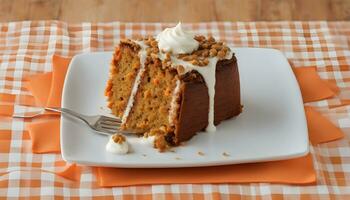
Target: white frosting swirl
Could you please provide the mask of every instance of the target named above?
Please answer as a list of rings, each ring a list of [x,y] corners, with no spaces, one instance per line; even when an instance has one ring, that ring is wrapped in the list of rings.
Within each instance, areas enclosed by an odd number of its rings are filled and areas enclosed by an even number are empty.
[[[121,142],[123,143],[117,143],[113,141],[112,136],[109,139],[109,140],[106,146],[106,151],[111,153],[120,154],[127,154],[129,150],[129,146],[127,141]]]
[[[178,23],[175,27],[171,28],[167,28],[157,35],[158,46],[160,50],[162,50],[166,52],[170,52],[170,51],[174,54],[181,54],[190,53],[197,49],[198,49],[199,43],[194,38],[194,34],[190,32],[183,30],[181,23]]]

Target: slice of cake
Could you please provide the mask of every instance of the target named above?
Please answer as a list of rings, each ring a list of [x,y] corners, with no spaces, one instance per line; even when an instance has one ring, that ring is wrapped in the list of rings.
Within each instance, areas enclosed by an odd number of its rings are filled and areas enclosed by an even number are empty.
[[[175,27],[166,29],[155,38],[149,37],[133,41],[129,39],[122,40],[114,53],[110,68],[110,75],[105,94],[108,98],[108,106],[114,115],[122,119],[122,129],[135,131],[146,136],[155,136],[154,147],[163,150],[170,146],[175,146],[189,139],[200,131],[215,131],[215,125],[218,125],[221,121],[237,115],[241,112],[239,75],[236,58],[231,49],[222,42],[218,42],[212,37],[196,36],[183,30],[180,23]]]

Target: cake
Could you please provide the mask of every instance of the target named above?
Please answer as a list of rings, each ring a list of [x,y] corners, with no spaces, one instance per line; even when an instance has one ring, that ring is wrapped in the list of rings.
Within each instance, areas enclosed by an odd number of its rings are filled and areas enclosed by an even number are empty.
[[[195,35],[184,30],[179,23],[176,27],[166,29],[155,38],[151,36],[137,39],[138,40],[123,39],[115,49],[110,66],[110,75],[105,92],[109,107],[114,115],[122,119],[121,130],[128,130],[147,137],[154,137],[154,147],[162,151],[172,146],[176,146],[192,137],[200,131],[215,131],[216,127],[221,121],[231,118],[240,114],[242,109],[240,98],[240,88],[239,75],[236,57],[230,48],[222,42],[216,40],[210,36]]]

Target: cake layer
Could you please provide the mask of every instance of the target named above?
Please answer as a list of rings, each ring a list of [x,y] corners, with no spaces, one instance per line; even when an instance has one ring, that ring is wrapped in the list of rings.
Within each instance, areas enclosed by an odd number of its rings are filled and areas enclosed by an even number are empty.
[[[173,96],[173,92],[176,86],[178,78],[176,70],[164,69],[163,70],[161,60],[149,58],[145,64],[145,69],[138,87],[138,91],[134,97],[134,102],[130,112],[122,128],[128,130],[132,130],[143,133],[148,132],[152,133],[163,131],[162,135],[174,131],[175,127],[171,126],[169,119],[169,113]]]
[[[138,72],[140,68],[140,59],[138,55],[140,48],[132,43],[126,41],[122,41],[119,46],[114,52],[113,59],[110,65],[110,78],[107,84],[105,92],[109,102],[108,106],[111,110],[113,114],[120,118],[122,118],[126,107]]]

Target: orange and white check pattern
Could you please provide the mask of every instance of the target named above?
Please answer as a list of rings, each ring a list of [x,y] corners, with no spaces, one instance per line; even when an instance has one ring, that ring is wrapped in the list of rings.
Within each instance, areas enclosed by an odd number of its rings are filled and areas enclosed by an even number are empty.
[[[334,98],[310,103],[330,119],[345,132],[345,139],[315,146],[311,148],[317,175],[317,185],[298,186],[262,183],[242,184],[180,184],[139,186],[104,188],[98,187],[94,176],[90,167],[83,167],[82,176],[80,182],[69,181],[52,173],[55,169],[62,168],[65,164],[59,154],[32,154],[30,147],[30,139],[25,126],[28,121],[6,117],[0,117],[0,198],[23,197],[40,197],[55,198],[84,197],[107,198],[116,197],[130,199],[137,197],[148,199],[228,199],[237,198],[274,199],[286,198],[291,199],[300,198],[323,199],[333,198],[350,199],[350,48],[350,22],[214,22],[210,23],[184,24],[188,28],[205,35],[210,34],[217,38],[237,47],[258,47],[275,48],[281,50],[294,67],[303,67],[314,66],[322,78],[336,83],[340,90],[339,95]],[[26,76],[51,71],[51,58],[53,54],[64,56],[73,56],[79,53],[97,51],[111,51],[121,38],[155,34],[166,27],[175,24],[145,23],[97,23],[68,24],[58,21],[26,21],[0,24],[0,93],[14,94],[14,99],[0,99],[0,104],[15,104],[15,112],[22,110],[26,106],[34,106],[34,99],[24,86]]]

